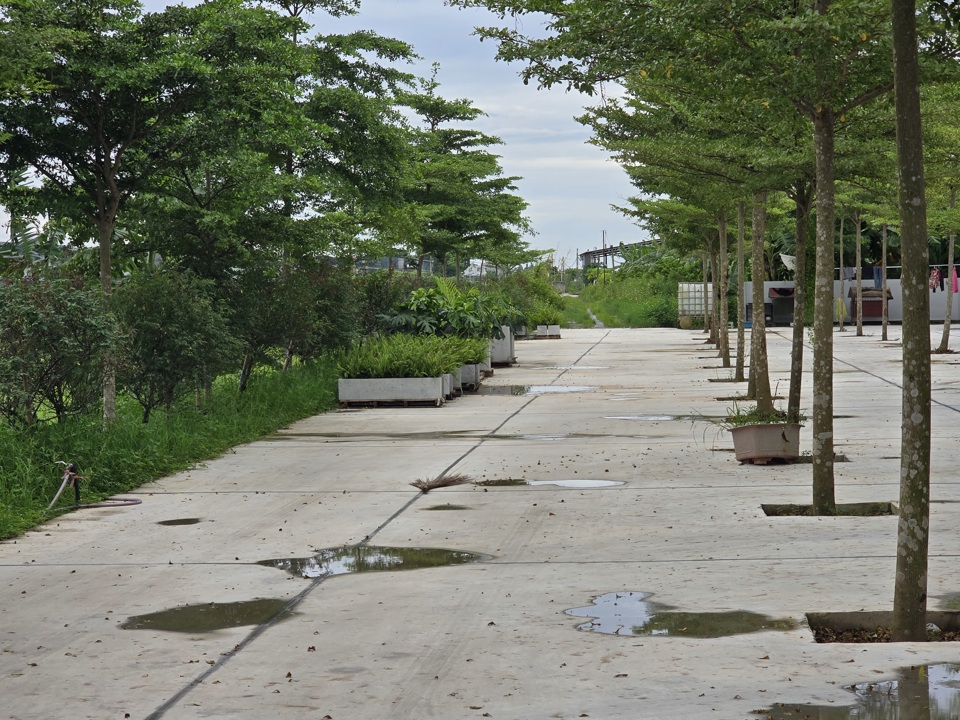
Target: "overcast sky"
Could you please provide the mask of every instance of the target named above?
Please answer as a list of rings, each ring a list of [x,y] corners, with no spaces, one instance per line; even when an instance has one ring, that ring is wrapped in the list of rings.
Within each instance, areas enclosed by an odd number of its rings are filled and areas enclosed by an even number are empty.
[[[587,144],[590,131],[573,119],[591,99],[561,90],[543,91],[523,84],[517,75],[520,68],[495,61],[496,46],[491,42],[482,43],[472,33],[476,25],[496,24],[492,15],[479,9],[463,10],[446,6],[443,0],[363,0],[359,15],[338,19],[324,15],[316,19],[316,30],[323,34],[365,29],[410,43],[422,60],[408,69],[423,77],[429,77],[432,62],[440,63],[439,93],[446,98],[467,98],[488,114],[471,125],[504,141],[495,151],[501,155],[505,175],[522,177],[517,192],[530,204],[527,213],[538,235],[526,238],[533,248],[554,248],[556,265],[574,266],[578,252],[601,247],[605,236],[607,244],[631,243],[645,236],[644,232],[610,206],[634,194],[624,172],[599,149]],[[145,0],[146,10],[157,10],[167,4],[160,0]],[[8,217],[0,208],[0,224],[6,239]]]
[[[645,232],[611,208],[611,204],[625,205],[625,199],[635,193],[624,172],[600,149],[588,144],[589,130],[573,119],[591,99],[561,90],[540,91],[533,85],[524,85],[518,75],[520,66],[495,61],[496,45],[489,41],[482,43],[473,33],[475,26],[497,24],[493,15],[478,9],[463,10],[447,6],[443,0],[362,0],[360,15],[334,21],[324,20],[320,32],[364,28],[411,43],[423,60],[414,67],[418,75],[429,76],[431,62],[440,62],[439,93],[445,97],[467,97],[488,114],[473,125],[505,142],[498,148],[505,174],[524,178],[518,184],[518,192],[530,205],[527,212],[538,235],[527,239],[534,248],[556,248],[555,263],[573,266],[576,253],[602,246],[605,231],[607,244],[631,243],[645,236]]]

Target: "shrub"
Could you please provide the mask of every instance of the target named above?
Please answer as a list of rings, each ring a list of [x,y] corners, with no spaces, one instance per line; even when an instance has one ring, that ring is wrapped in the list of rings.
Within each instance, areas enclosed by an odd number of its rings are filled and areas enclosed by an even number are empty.
[[[402,334],[389,336],[368,338],[349,351],[342,353],[338,359],[338,370],[342,378],[400,378],[433,377],[454,372],[462,365],[481,362],[488,353],[488,340],[442,337],[426,335],[415,336]]]
[[[99,294],[70,281],[25,278],[16,280],[0,279],[0,381],[0,412],[12,425],[28,426],[38,418],[54,416],[59,422],[68,416],[90,411],[98,405],[102,383],[103,358],[112,349],[117,337],[116,325],[102,307]]]

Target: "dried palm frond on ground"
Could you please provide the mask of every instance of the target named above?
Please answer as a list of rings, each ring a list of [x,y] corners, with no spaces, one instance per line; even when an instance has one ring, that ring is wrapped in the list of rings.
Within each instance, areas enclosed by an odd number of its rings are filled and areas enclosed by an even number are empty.
[[[432,480],[417,480],[409,484],[421,490],[424,494],[433,489],[457,485],[466,484],[474,482],[474,478],[461,474],[454,474],[436,478]]]

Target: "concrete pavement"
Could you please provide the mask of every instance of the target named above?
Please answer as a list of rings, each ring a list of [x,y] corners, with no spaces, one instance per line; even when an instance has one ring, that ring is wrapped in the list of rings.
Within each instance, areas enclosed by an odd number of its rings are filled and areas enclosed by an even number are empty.
[[[760,503],[809,503],[811,465],[739,466],[727,433],[696,417],[722,416],[745,386],[722,381],[732,376],[695,330],[563,330],[563,339],[518,342],[518,366],[498,369],[485,385],[533,389],[533,394],[468,395],[443,407],[346,410],[316,416],[191,471],[141,487],[140,506],[72,512],[0,547],[0,718],[324,718],[354,720],[389,718],[746,718],[777,703],[851,704],[855,698],[842,685],[894,677],[899,666],[960,661],[957,644],[821,645],[814,643],[805,612],[890,609],[893,595],[896,517],[771,518]],[[901,364],[897,326],[886,343],[870,326],[865,337],[836,332],[836,449],[850,460],[836,465],[837,502],[898,501]],[[932,531],[929,592],[931,610],[959,591],[960,479],[956,451],[960,390],[955,356],[934,356]],[[593,633],[575,629],[585,620],[565,614],[611,592],[652,592],[651,600],[691,614],[746,610],[794,622],[795,628],[708,638]],[[356,545],[443,548],[481,553],[478,563],[302,579],[258,561],[309,557],[322,548]],[[211,612],[263,598],[289,601],[288,614],[253,625],[195,632],[121,628],[128,618],[178,607],[216,603]],[[459,472],[480,480],[617,481],[623,485],[601,487],[461,485],[420,494],[409,482]],[[768,334],[772,384],[784,395],[789,382],[789,329]],[[809,349],[803,406],[810,406]]]

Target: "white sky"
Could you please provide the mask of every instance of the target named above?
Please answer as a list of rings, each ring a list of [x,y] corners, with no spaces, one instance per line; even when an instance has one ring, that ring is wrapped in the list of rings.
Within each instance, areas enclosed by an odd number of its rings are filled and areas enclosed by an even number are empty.
[[[410,43],[422,60],[407,70],[428,78],[433,61],[440,64],[438,93],[447,98],[467,98],[488,114],[471,125],[505,142],[494,150],[500,155],[505,175],[522,177],[517,192],[530,204],[527,213],[538,235],[526,238],[533,248],[554,248],[556,265],[573,266],[578,252],[601,247],[605,236],[607,244],[631,243],[645,237],[645,232],[610,207],[635,193],[624,172],[599,149],[587,144],[589,130],[573,119],[591,99],[561,90],[539,91],[533,85],[525,86],[517,75],[520,68],[495,61],[496,46],[471,35],[476,25],[496,24],[495,17],[479,9],[463,10],[446,6],[443,0],[363,0],[359,15],[338,19],[322,16],[317,20],[317,32],[328,33],[365,29]],[[163,0],[145,0],[146,10],[160,9]],[[6,237],[8,217],[0,208],[0,224]]]

